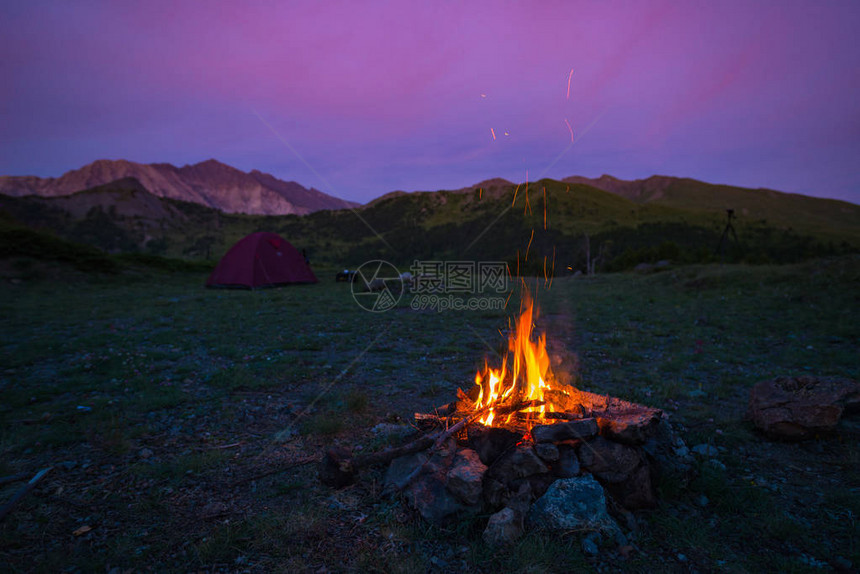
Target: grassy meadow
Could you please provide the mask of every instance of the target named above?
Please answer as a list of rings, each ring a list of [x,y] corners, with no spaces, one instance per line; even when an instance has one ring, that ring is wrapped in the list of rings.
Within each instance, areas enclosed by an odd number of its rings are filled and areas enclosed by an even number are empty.
[[[551,349],[579,387],[663,408],[688,444],[717,446],[724,469],[700,462],[689,482],[668,474],[660,481],[660,507],[638,515],[624,551],[607,543],[597,558],[582,554],[579,533],[529,533],[512,547],[494,551],[480,541],[486,515],[444,529],[428,526],[393,499],[380,497],[382,468],[363,472],[356,485],[337,491],[319,484],[315,465],[327,447],[338,444],[363,453],[383,448],[393,442],[376,425],[409,423],[413,414],[447,402],[473,382],[476,368],[499,347],[519,294],[514,293],[507,311],[413,311],[407,295],[392,311],[371,314],[354,303],[348,284],[333,282],[334,269],[317,269],[321,284],[250,292],[203,289],[206,271],[160,269],[126,260],[120,273],[100,274],[54,262],[6,260],[0,270],[0,477],[54,467],[0,524],[0,569],[11,572],[340,572],[482,572],[653,571],[817,572],[860,565],[860,423],[846,419],[835,435],[793,445],[766,441],[744,418],[749,390],[756,381],[781,375],[836,375],[860,378],[860,258],[846,256],[783,266],[692,265],[650,274],[621,273],[554,278],[550,290],[538,283],[539,328],[547,332]],[[9,499],[23,482],[0,485],[0,505]]]

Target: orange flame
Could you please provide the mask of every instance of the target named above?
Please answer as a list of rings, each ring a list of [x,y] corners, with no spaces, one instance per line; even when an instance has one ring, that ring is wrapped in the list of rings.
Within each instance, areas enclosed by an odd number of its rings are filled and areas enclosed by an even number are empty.
[[[549,382],[554,380],[550,367],[550,361],[546,349],[546,336],[542,335],[532,342],[534,305],[527,293],[522,306],[522,312],[517,320],[515,332],[509,337],[508,352],[503,360],[501,368],[495,370],[485,363],[484,368],[477,372],[475,382],[479,389],[479,395],[475,405],[477,409],[489,408],[488,413],[478,420],[486,426],[500,426],[509,423],[514,414],[507,415],[503,421],[496,418],[495,407],[515,401],[545,401],[544,391],[551,390]],[[543,413],[553,411],[553,405],[549,402],[544,405],[526,408],[519,412],[528,413],[532,423],[543,420]],[[511,360],[510,373],[508,373],[509,357]]]

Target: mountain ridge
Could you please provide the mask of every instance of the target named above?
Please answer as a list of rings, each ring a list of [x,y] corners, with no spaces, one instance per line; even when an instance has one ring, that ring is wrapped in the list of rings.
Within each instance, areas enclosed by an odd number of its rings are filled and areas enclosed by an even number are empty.
[[[193,202],[228,213],[245,213],[255,215],[302,215],[325,209],[343,209],[356,207],[360,204],[331,196],[313,188],[308,189],[294,181],[283,181],[269,174],[255,170],[248,173],[213,159],[178,167],[168,163],[143,164],[123,159],[117,160],[100,159],[56,178],[41,178],[34,176],[0,176],[0,193],[16,197],[31,195],[46,197],[65,196],[127,178],[134,178],[148,191],[158,197]]]
[[[109,252],[140,251],[155,254],[207,259],[224,253],[235,241],[254,231],[271,230],[306,249],[317,260],[348,267],[376,257],[399,265],[418,260],[506,260],[515,267],[528,264],[531,273],[545,274],[544,264],[552,267],[553,256],[572,269],[585,269],[589,251],[601,259],[602,270],[623,269],[643,261],[713,262],[727,218],[722,203],[727,200],[737,209],[735,227],[739,241],[732,240],[732,257],[753,262],[788,262],[808,257],[857,252],[860,242],[860,207],[849,203],[767,191],[715,186],[689,180],[667,180],[662,197],[638,203],[590,185],[544,179],[524,185],[477,186],[473,191],[445,190],[434,192],[395,193],[362,207],[359,216],[348,210],[322,210],[304,215],[254,216],[231,214],[190,202],[154,196],[136,179],[128,178],[66,196],[0,196],[0,219],[39,230],[50,230],[64,238],[90,244]],[[677,207],[672,202],[685,202],[685,194],[718,202],[718,206],[705,209]],[[755,214],[764,209],[764,218]]]

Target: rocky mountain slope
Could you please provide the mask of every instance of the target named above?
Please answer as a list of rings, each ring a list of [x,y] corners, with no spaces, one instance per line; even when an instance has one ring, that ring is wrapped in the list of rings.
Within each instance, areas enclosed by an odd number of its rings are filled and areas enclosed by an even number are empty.
[[[70,171],[58,178],[40,178],[32,176],[0,176],[0,194],[12,196],[38,195],[45,197],[64,196],[126,178],[134,178],[154,196],[196,203],[228,213],[243,213],[261,215],[307,214],[319,210],[352,208],[359,204],[334,197],[312,188],[308,189],[295,182],[287,182],[256,170],[247,173],[215,160],[211,159],[196,164],[177,167],[166,163],[142,164],[125,160],[98,160],[79,169]]]

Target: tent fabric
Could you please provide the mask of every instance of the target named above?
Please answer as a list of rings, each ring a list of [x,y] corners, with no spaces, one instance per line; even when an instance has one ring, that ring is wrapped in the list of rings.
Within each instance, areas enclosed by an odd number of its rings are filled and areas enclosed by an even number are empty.
[[[251,289],[301,283],[316,283],[318,280],[300,252],[287,241],[275,233],[259,232],[248,235],[237,242],[222,258],[206,282],[206,287],[239,288]]]

